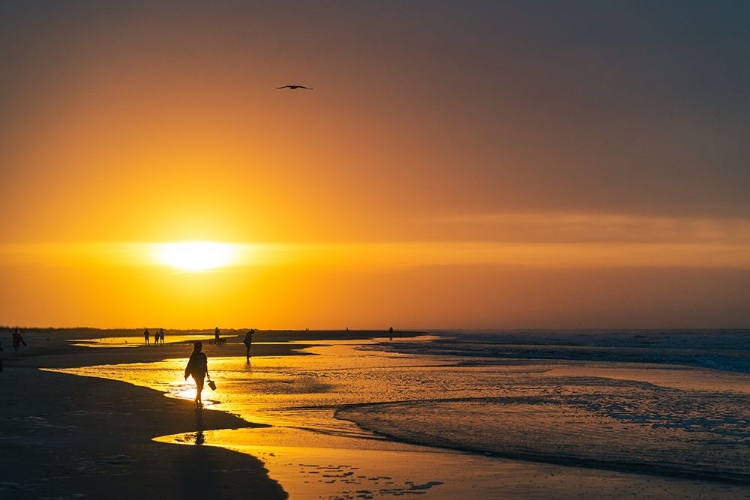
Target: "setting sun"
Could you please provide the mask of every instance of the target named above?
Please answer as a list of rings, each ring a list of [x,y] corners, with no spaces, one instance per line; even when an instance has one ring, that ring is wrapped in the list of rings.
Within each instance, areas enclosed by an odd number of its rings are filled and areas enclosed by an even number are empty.
[[[202,271],[225,266],[232,264],[234,260],[234,251],[232,245],[224,243],[216,243],[208,242],[192,241],[190,242],[169,243],[161,244],[158,253],[158,259],[161,264],[170,266],[187,271]]]

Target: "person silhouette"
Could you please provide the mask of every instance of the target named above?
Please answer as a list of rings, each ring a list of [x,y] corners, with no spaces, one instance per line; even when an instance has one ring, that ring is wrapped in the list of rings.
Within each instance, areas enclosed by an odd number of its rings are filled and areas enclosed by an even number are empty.
[[[391,341],[393,338],[393,327],[390,327],[389,331],[390,339]]]
[[[202,341],[194,341],[194,349],[190,357],[184,373],[185,381],[191,375],[196,385],[196,393],[195,402],[198,407],[202,406],[202,392],[204,384],[204,378],[208,375],[210,381],[210,377],[207,364],[207,357],[202,351]]]
[[[249,364],[250,353],[252,342],[253,335],[256,331],[254,329],[250,329],[246,334],[243,342],[246,348],[246,359]]]
[[[165,336],[163,327],[162,329],[161,327],[158,333],[159,333],[159,340],[161,345],[163,346],[164,344],[164,338]]]
[[[220,338],[220,331],[218,325],[215,329],[215,344],[218,346]]]
[[[15,329],[12,335],[12,345],[16,356],[18,355],[18,351],[22,343],[25,348],[27,345],[25,341],[24,341],[19,332],[19,328],[15,328]]]
[[[145,344],[146,346],[150,345],[150,333],[148,329],[145,329],[144,332],[144,338]]]

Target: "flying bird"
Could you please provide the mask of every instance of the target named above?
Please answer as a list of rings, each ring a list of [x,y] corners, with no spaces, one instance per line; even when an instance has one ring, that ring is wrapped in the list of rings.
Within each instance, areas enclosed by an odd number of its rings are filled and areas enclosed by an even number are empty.
[[[287,86],[275,87],[278,89],[287,89],[287,88],[292,90],[299,89],[312,90],[314,89],[301,85],[285,85]]]

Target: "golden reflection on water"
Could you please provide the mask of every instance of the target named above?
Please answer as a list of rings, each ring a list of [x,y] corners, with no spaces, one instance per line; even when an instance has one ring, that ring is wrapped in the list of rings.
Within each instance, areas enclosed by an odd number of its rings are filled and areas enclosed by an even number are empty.
[[[468,484],[479,499],[505,497],[528,498],[531,477],[538,485],[537,498],[547,498],[551,487],[560,497],[621,498],[632,493],[617,484],[632,486],[632,492],[643,498],[654,492],[653,498],[695,497],[700,487],[691,484],[680,490],[670,478],[635,477],[614,472],[507,461],[394,442],[360,428],[353,422],[335,419],[334,412],[341,407],[358,408],[372,402],[397,412],[405,426],[412,422],[419,426],[470,432],[478,417],[490,419],[484,425],[489,428],[524,430],[537,426],[557,436],[549,442],[555,445],[566,433],[557,432],[559,421],[577,416],[566,407],[562,413],[522,403],[496,405],[497,413],[473,412],[474,407],[464,407],[462,401],[490,396],[504,400],[521,396],[539,396],[547,399],[565,396],[549,391],[574,390],[577,385],[565,386],[557,376],[564,367],[530,363],[490,366],[461,366],[456,360],[437,356],[412,356],[356,348],[364,342],[325,341],[305,351],[313,355],[263,356],[246,363],[242,346],[208,347],[209,369],[219,388],[215,391],[205,388],[203,400],[209,408],[227,411],[253,423],[270,424],[268,428],[204,430],[198,421],[194,431],[155,438],[157,442],[196,445],[212,445],[240,451],[262,459],[272,478],[279,480],[291,498],[355,498],[348,494],[362,490],[373,498],[429,492],[429,499],[453,499],[465,494]],[[154,389],[173,397],[192,401],[196,390],[193,381],[183,379],[186,356],[149,363],[98,366],[54,371],[118,380]],[[586,438],[597,449],[605,450],[612,441],[628,439],[615,422],[612,429],[602,427],[602,422],[587,420],[570,432],[574,440]],[[705,370],[672,367],[693,386],[699,383]],[[671,379],[655,379],[663,369],[641,365],[652,382],[668,387]],[[432,397],[438,404],[409,404],[410,398],[429,402]],[[596,385],[597,397],[607,395],[605,386]],[[375,411],[370,418],[391,417]],[[578,390],[592,391],[590,384],[583,384]],[[587,382],[593,372],[580,373]],[[440,419],[449,421],[450,426],[440,427]],[[676,379],[683,388],[687,382]]]
[[[226,348],[210,346],[207,350],[209,371],[218,386],[216,392],[204,387],[203,398],[205,406],[235,414],[253,422],[277,425],[309,425],[310,409],[298,410],[297,406],[311,407],[321,404],[332,403],[348,391],[341,386],[342,380],[325,374],[345,373],[349,370],[381,369],[386,366],[392,368],[412,363],[411,358],[400,354],[360,351],[357,347],[374,341],[318,341],[303,343],[320,345],[306,349],[307,356],[270,356],[254,357],[247,364],[244,354],[244,347],[234,356],[217,356],[211,355]],[[195,397],[195,385],[192,379],[184,380],[184,371],[188,357],[179,357],[148,363],[105,365],[49,370],[78,375],[115,380],[156,390],[170,397],[192,401]],[[365,393],[380,392],[381,388],[363,386],[359,387]],[[320,420],[330,420],[330,408]],[[137,337],[127,337],[129,342],[138,341]],[[183,340],[175,335],[174,342]],[[427,364],[440,364],[439,360]]]
[[[119,336],[117,337],[105,337],[85,339],[74,339],[69,341],[72,345],[79,346],[96,348],[129,347],[140,347],[145,345],[144,337],[132,336]],[[213,335],[203,334],[180,334],[172,335],[167,332],[165,336],[164,343],[169,344],[188,343],[200,340],[207,343],[213,340]],[[154,341],[153,337],[154,331],[150,331],[150,345],[154,345]]]
[[[184,371],[188,358],[184,357],[149,363],[140,363],[113,365],[105,365],[75,368],[55,369],[45,369],[43,370],[119,381],[156,390],[170,396],[182,399],[193,400],[195,396],[195,386],[191,379],[184,380]]]

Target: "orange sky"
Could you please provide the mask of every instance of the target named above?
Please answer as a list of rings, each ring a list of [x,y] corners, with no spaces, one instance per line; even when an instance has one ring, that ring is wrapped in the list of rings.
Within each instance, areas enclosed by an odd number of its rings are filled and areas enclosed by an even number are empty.
[[[682,6],[677,17],[672,2],[603,6],[583,1],[568,9],[550,1],[530,10],[524,3],[442,2],[327,3],[265,2],[194,5],[165,1],[114,5],[83,2],[4,2],[0,8],[0,59],[6,69],[0,81],[0,194],[4,201],[0,229],[0,324],[28,326],[333,328],[508,328],[747,327],[750,321],[750,191],[747,56],[750,46],[743,30],[750,15],[743,7]],[[188,273],[153,261],[149,253],[157,244],[190,240],[226,242],[242,252],[231,266]],[[309,85],[313,91],[274,89],[287,84]]]

